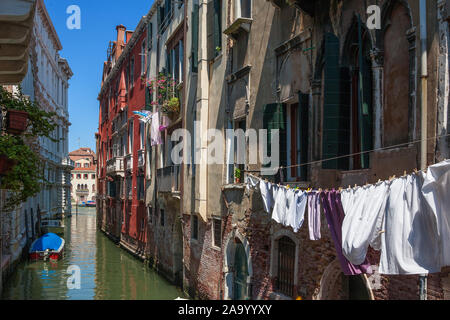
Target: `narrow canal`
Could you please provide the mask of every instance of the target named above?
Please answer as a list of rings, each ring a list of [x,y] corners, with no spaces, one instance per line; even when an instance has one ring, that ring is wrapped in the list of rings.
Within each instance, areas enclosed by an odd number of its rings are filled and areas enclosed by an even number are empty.
[[[16,270],[4,285],[2,299],[65,300],[171,300],[184,296],[181,290],[172,285],[140,261],[117,246],[96,228],[96,219],[95,208],[79,208],[78,214],[66,219],[65,224],[65,251],[64,258],[55,263],[48,261],[31,262],[25,261],[18,265]],[[69,289],[67,283],[71,274],[67,273],[70,266],[79,266],[81,278],[80,289]]]

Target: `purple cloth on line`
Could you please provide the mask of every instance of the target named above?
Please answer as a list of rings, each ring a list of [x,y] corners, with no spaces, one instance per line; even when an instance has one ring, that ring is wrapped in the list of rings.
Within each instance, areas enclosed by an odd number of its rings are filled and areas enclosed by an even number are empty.
[[[345,216],[342,205],[340,193],[334,190],[327,192],[321,192],[320,197],[321,201],[328,224],[331,235],[335,245],[336,253],[341,265],[342,270],[345,275],[357,275],[365,273],[370,274],[372,273],[371,265],[366,258],[363,264],[359,265],[353,265],[343,256],[342,249],[342,224]]]
[[[316,192],[310,192],[308,195],[308,216],[309,232],[310,240],[318,241],[321,237],[321,219],[320,215],[321,211],[320,202],[320,193]]]

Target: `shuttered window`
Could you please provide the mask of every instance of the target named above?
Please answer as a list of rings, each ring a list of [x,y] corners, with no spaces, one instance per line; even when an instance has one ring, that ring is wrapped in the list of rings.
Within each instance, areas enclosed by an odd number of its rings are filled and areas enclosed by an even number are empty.
[[[210,0],[207,5],[207,25],[208,45],[207,52],[208,60],[212,60],[220,54],[221,50],[222,28],[222,0]]]
[[[271,148],[272,150],[271,139],[272,135],[271,130],[280,130],[279,135],[280,164],[280,166],[286,166],[287,160],[287,142],[286,119],[286,104],[269,104],[264,107],[263,116],[263,128],[267,130],[267,154],[270,158],[271,154]],[[264,165],[264,167],[268,167],[271,165]],[[286,171],[283,173],[286,178]]]
[[[300,128],[299,132],[300,136],[299,138],[300,142],[300,164],[304,164],[308,162],[308,141],[309,119],[309,95],[299,92],[299,122]],[[305,165],[300,166],[300,181],[307,181],[307,172],[308,167]]]
[[[342,68],[339,64],[339,40],[334,34],[328,33],[325,36],[325,54],[324,77],[324,95],[323,118],[323,146],[322,159],[329,159],[349,154],[349,140],[350,142],[349,129],[350,125],[349,118],[349,112],[350,104],[349,100],[350,94],[350,83],[348,73],[348,69]],[[349,166],[349,158],[341,158],[325,161],[323,161],[322,165],[324,169],[338,169],[347,170]]]
[[[192,49],[191,56],[192,72],[197,73],[198,71],[198,60],[199,38],[199,5],[195,4],[193,8],[192,17]]]

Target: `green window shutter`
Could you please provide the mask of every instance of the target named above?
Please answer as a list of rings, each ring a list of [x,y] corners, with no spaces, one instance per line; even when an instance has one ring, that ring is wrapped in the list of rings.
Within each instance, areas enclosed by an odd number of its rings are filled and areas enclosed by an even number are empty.
[[[147,87],[145,89],[145,110],[151,110],[151,102],[152,102],[150,93],[150,89],[151,88]]]
[[[308,163],[308,142],[309,120],[309,95],[299,92],[299,113],[298,111],[299,120],[298,122],[300,126],[300,164]],[[307,171],[308,167],[304,165],[305,166],[300,166],[300,179],[303,181],[307,181]]]
[[[191,60],[192,66],[192,72],[198,73],[198,60],[199,38],[199,5],[195,4],[193,9],[192,16],[192,52],[191,56],[192,62]]]
[[[213,37],[214,43],[214,49],[215,51],[214,56],[218,56],[218,52],[216,48],[221,47],[222,31],[222,7],[222,1],[220,0],[214,0],[214,39]]]
[[[369,151],[373,149],[373,116],[372,93],[372,80],[370,66],[366,59],[363,59],[362,68],[362,114],[361,151]],[[361,158],[362,164],[362,168],[370,168],[370,153],[364,153]]]
[[[279,143],[280,147],[280,166],[286,166],[287,162],[287,134],[286,127],[287,129],[286,120],[287,122],[286,113],[286,104],[269,104],[264,107],[263,116],[263,128],[268,130],[267,135],[267,152],[268,156],[271,156],[271,130],[279,129],[280,133],[279,137],[280,139]],[[286,172],[285,175],[286,178]]]
[[[370,66],[364,56],[363,51],[364,49],[362,41],[362,23],[360,18],[358,15],[358,31],[359,61],[359,78],[358,89],[359,119],[361,151],[369,151],[373,148],[372,125],[372,83]],[[369,162],[370,156],[368,152],[361,155],[361,168],[369,168]]]
[[[147,44],[148,52],[152,47],[152,43],[153,30],[153,26],[151,22],[149,22],[147,26]]]
[[[350,80],[348,70],[339,66],[339,40],[332,32],[325,35],[324,95],[323,120],[323,146],[322,159],[327,159],[334,158],[348,154],[350,149],[349,143],[350,139],[349,124],[349,116]],[[322,165],[324,169],[348,169],[349,158],[338,159],[323,161]]]
[[[214,43],[214,0],[209,0],[207,4],[207,60],[209,61],[213,59],[215,50]]]

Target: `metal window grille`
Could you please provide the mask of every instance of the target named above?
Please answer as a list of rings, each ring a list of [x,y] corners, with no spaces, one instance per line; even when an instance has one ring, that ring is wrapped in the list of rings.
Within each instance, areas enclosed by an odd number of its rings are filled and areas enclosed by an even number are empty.
[[[287,237],[282,237],[278,242],[278,267],[277,286],[277,290],[281,293],[286,295],[292,297],[294,293],[294,281],[295,259],[295,244],[292,240]]]

